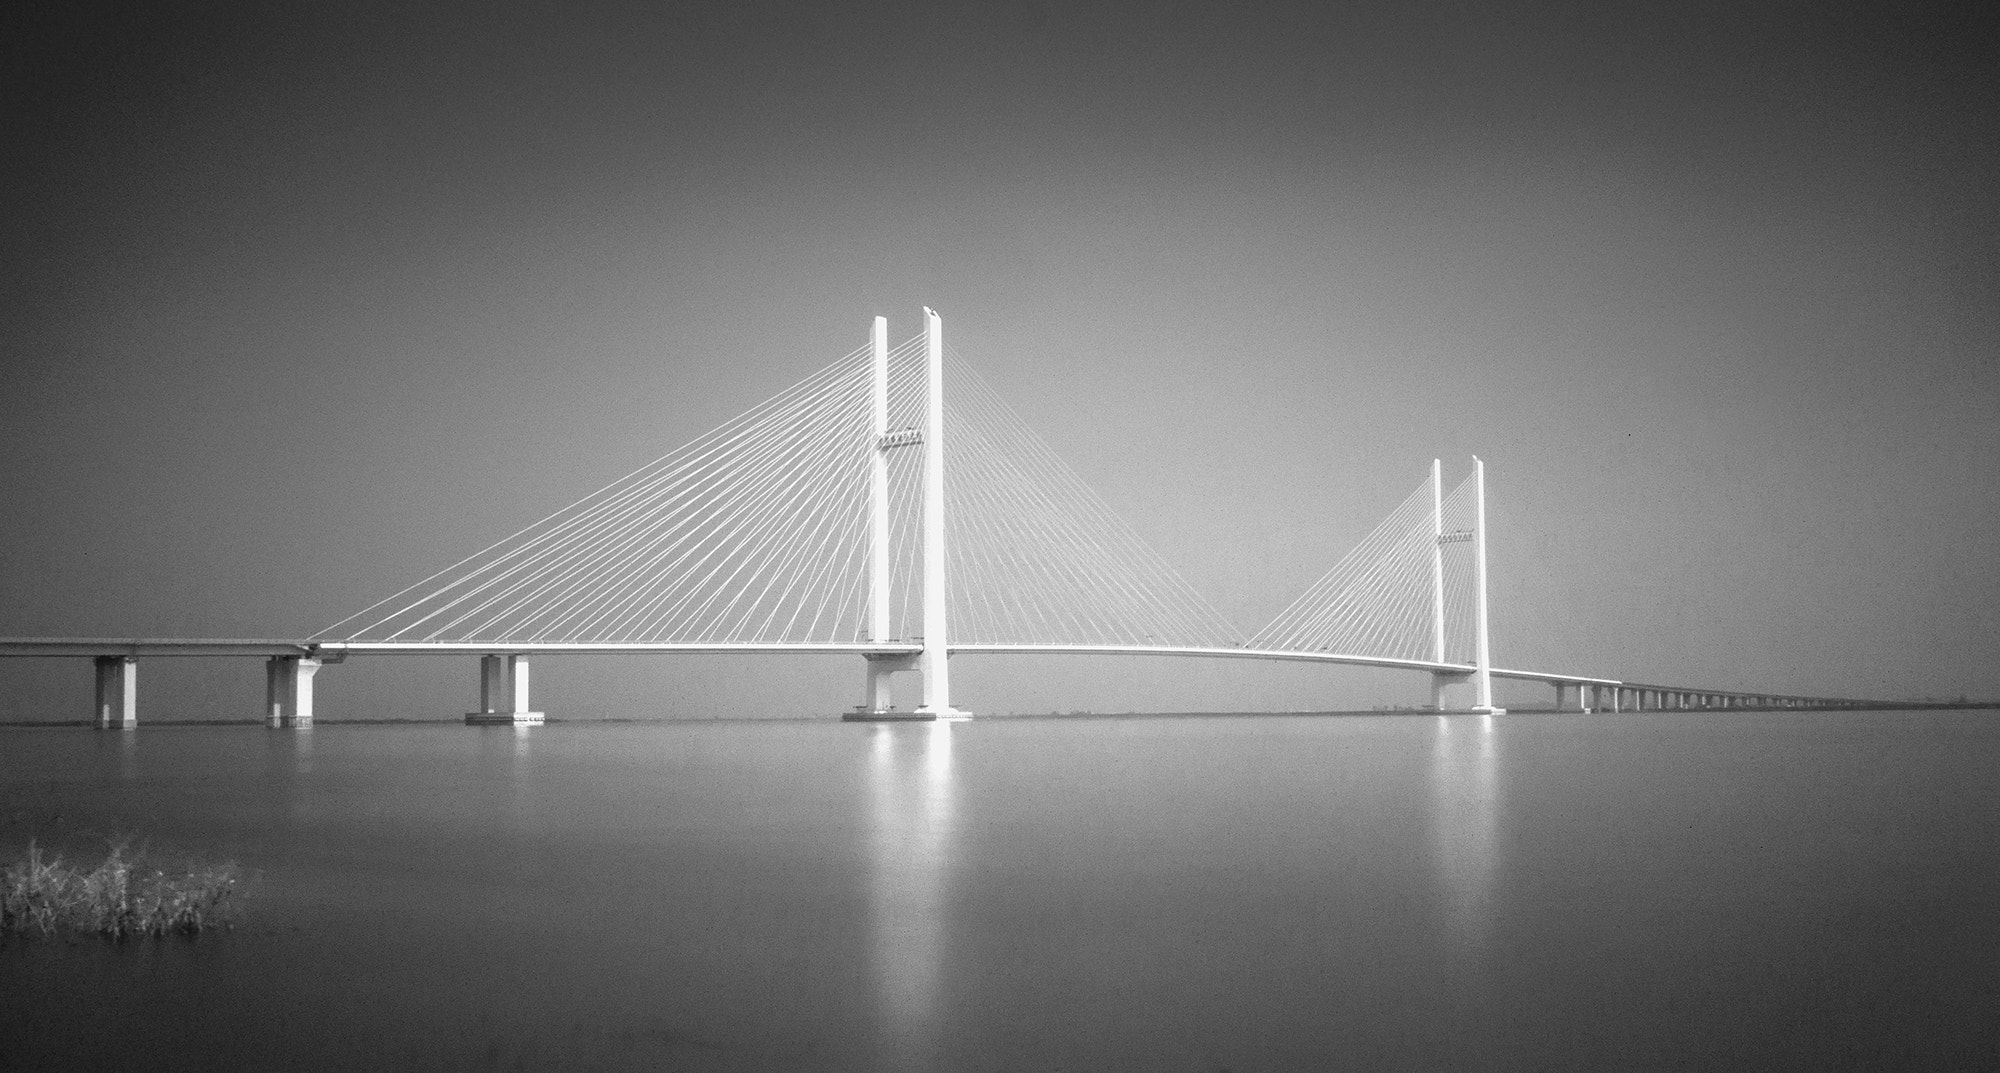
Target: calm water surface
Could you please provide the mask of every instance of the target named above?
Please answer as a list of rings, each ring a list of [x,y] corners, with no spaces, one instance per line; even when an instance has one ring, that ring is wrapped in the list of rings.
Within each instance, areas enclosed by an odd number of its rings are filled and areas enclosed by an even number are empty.
[[[931,726],[770,723],[551,725],[527,731],[447,725],[0,730],[0,846],[10,857],[30,839],[86,851],[114,832],[240,862],[255,875],[242,925],[228,934],[156,945],[8,939],[0,953],[0,1067],[127,1069],[1111,1070],[1989,1068],[2000,1053],[1999,716],[1958,713],[1015,720]]]

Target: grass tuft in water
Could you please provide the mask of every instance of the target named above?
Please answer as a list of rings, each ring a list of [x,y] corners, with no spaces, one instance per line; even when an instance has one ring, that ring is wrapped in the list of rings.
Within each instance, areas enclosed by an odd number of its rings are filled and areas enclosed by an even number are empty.
[[[89,868],[68,863],[61,855],[47,856],[31,841],[24,856],[0,868],[0,933],[87,932],[115,939],[190,935],[230,924],[240,872],[234,863],[164,866],[143,851],[131,852],[124,841],[112,842],[105,860]]]

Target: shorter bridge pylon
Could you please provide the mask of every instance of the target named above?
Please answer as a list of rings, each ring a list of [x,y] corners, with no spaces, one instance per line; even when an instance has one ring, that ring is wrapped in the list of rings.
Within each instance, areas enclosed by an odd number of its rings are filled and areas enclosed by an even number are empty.
[[[1433,459],[1430,476],[1433,542],[1431,551],[1433,661],[1446,663],[1443,552],[1446,543],[1470,540],[1473,550],[1473,667],[1467,671],[1434,671],[1432,675],[1432,707],[1438,711],[1498,714],[1505,711],[1493,704],[1488,609],[1487,539],[1483,461],[1474,456],[1472,482],[1472,524],[1469,532],[1445,532],[1440,460]]]

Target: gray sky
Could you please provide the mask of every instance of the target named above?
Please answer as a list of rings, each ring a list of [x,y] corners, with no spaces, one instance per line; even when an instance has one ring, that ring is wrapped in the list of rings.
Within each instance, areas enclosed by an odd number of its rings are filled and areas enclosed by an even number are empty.
[[[861,343],[877,312],[902,339],[934,305],[955,345],[1156,548],[1247,632],[1275,614],[1403,498],[1439,455],[1453,481],[1474,452],[1489,460],[1496,660],[1504,665],[1715,686],[1868,695],[1999,695],[2000,529],[2000,121],[1995,39],[1960,17],[1828,4],[1477,7],[1404,4],[883,5],[864,15],[821,4],[400,5],[76,5],[9,33],[4,58],[0,490],[0,635],[302,636],[693,437]],[[961,704],[998,710],[1418,703],[1426,686],[1413,676],[1138,664],[1034,664],[955,660]],[[724,661],[537,667],[544,704],[616,715],[657,703],[830,711],[859,699],[860,666],[807,660],[784,668]],[[407,662],[326,671],[322,710],[359,715],[471,700],[470,668]],[[0,717],[82,717],[87,668],[0,665]],[[248,663],[217,694],[178,669],[186,716],[258,700]]]

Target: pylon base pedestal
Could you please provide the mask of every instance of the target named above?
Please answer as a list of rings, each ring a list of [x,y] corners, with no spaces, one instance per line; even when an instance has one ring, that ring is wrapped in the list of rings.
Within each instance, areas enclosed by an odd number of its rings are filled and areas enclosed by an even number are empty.
[[[935,721],[937,717],[936,713],[927,710],[913,709],[877,709],[857,708],[842,713],[840,721],[849,722],[922,722]]]
[[[492,711],[488,712],[470,712],[465,715],[465,724],[476,726],[494,725],[515,726],[526,726],[543,725],[545,721],[545,713],[536,711],[510,712],[506,711]]]

